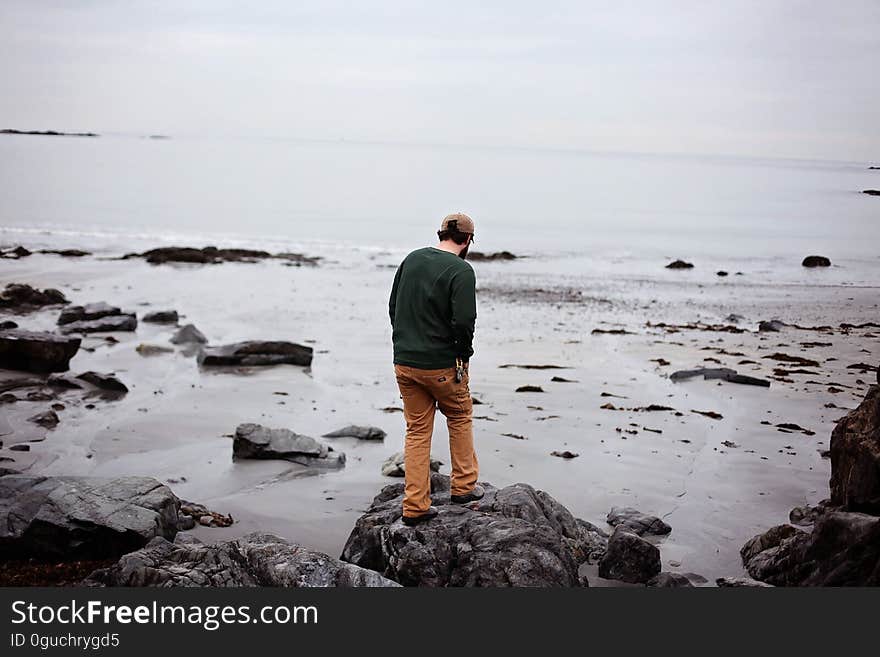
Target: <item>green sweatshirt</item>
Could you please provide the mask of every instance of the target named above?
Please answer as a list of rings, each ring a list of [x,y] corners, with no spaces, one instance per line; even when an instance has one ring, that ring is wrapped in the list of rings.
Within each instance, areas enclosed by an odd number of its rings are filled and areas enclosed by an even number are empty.
[[[456,356],[467,362],[473,353],[472,343],[476,317],[475,275],[471,265],[454,254],[432,247],[428,247],[412,251],[397,269],[389,301],[389,311],[393,332],[394,363],[424,369],[437,369],[455,366]]]

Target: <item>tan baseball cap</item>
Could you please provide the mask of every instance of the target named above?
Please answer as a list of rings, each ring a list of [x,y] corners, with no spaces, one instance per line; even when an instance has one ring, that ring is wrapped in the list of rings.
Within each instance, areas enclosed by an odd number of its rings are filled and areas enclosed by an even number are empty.
[[[455,230],[473,235],[475,231],[475,226],[473,221],[468,215],[461,213],[455,213],[449,215],[444,218],[441,224],[440,231]]]

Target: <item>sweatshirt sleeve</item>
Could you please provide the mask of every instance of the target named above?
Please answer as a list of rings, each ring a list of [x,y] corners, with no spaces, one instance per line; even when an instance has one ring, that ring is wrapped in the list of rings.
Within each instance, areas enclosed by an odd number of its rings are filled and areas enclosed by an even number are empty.
[[[472,345],[476,318],[476,296],[475,292],[476,284],[474,271],[470,266],[456,273],[452,279],[451,294],[452,324],[453,335],[455,339],[457,356],[467,362],[474,353]]]
[[[403,263],[401,263],[397,270],[395,275],[389,300],[389,314],[392,328],[394,324],[396,305],[397,295],[401,273],[403,267]]]

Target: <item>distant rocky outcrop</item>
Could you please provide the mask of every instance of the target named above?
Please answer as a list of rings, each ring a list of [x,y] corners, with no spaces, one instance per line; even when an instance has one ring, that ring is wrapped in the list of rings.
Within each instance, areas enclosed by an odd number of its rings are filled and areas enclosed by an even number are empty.
[[[247,423],[237,426],[233,442],[233,459],[277,459],[289,461],[310,467],[326,469],[335,469],[343,467],[345,463],[345,454],[336,451],[311,437],[295,433],[288,429],[271,429],[255,423]]]
[[[178,529],[178,500],[171,490],[154,479],[143,477],[123,477],[112,479],[93,477],[46,477],[18,474],[0,477],[0,557],[7,558],[97,559],[117,556],[140,548],[156,536],[173,539]]]
[[[498,489],[485,483],[486,494],[482,499],[466,505],[451,504],[448,477],[432,473],[432,501],[439,511],[437,517],[411,527],[404,525],[401,518],[404,484],[396,484],[384,487],[366,512],[357,522],[343,549],[343,560],[378,572],[406,586],[470,586],[493,587],[520,586],[581,586],[577,566],[589,559],[596,559],[605,551],[604,533],[593,525],[578,519],[548,494],[521,483]]]
[[[810,268],[819,267],[828,267],[832,265],[830,259],[824,256],[816,255],[811,255],[804,258],[802,262],[802,266]]]
[[[694,264],[681,260],[675,260],[664,267],[670,269],[690,269],[694,268]]]
[[[880,190],[869,189],[867,190],[863,190],[863,193],[869,195],[876,196],[880,196]]]
[[[80,338],[62,336],[52,333],[27,331],[19,329],[0,330],[0,367],[39,373],[54,372],[68,371],[70,359],[77,353],[81,343]]]
[[[474,252],[468,252],[467,259],[471,261],[509,261],[517,259],[519,257],[508,251],[504,251],[491,253]]]
[[[13,248],[5,249],[0,250],[0,258],[7,259],[18,259],[32,255],[32,251],[20,245]]]
[[[205,347],[199,352],[198,363],[203,366],[264,366],[280,364],[290,364],[302,366],[310,366],[312,361],[313,349],[307,346],[284,341],[246,341],[227,345]]]
[[[321,258],[317,257],[311,257],[296,253],[281,253],[274,255],[266,251],[260,250],[233,248],[219,248],[211,246],[201,248],[172,246],[152,249],[141,253],[128,253],[122,258],[143,258],[151,264],[180,263],[207,264],[219,264],[225,262],[255,262],[266,259],[275,258],[283,260],[290,264],[303,265],[317,265]]]
[[[860,405],[839,422],[831,435],[831,499],[813,507],[792,509],[791,521],[803,525],[814,524],[811,532],[790,525],[779,525],[749,540],[741,550],[743,564],[751,578],[779,586],[880,586],[880,387],[873,385]]]
[[[346,563],[319,552],[310,550],[274,535],[256,532],[237,539],[205,545],[196,539],[179,537],[174,543],[158,537],[138,551],[125,555],[113,566],[95,571],[82,583],[87,586],[166,587],[253,587],[257,586],[298,588],[305,587],[395,587],[399,585],[372,571]]]
[[[56,289],[49,288],[41,291],[26,284],[9,283],[0,294],[0,308],[16,312],[29,312],[47,306],[69,303],[62,292]]]
[[[25,131],[13,129],[5,129],[0,130],[0,134],[15,135],[48,136],[59,136],[82,137],[99,137],[99,134],[90,132],[74,133],[61,132],[57,131]]]

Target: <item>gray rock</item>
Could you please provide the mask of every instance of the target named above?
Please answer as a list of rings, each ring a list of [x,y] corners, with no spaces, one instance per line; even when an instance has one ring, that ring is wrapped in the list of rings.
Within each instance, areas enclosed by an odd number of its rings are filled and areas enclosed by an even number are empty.
[[[837,423],[832,432],[830,443],[831,471],[831,503],[849,510],[880,513],[880,386],[871,386],[862,402]]]
[[[675,260],[664,267],[670,269],[691,269],[695,266],[693,264],[682,260]]]
[[[674,382],[684,381],[697,376],[702,376],[706,380],[722,380],[734,383],[766,387],[770,387],[770,382],[764,379],[740,374],[729,368],[698,368],[690,370],[683,370],[677,371],[670,375],[670,380]]]
[[[660,553],[658,548],[644,539],[622,527],[617,527],[609,539],[605,555],[599,563],[599,576],[608,579],[613,579],[631,583],[645,583],[661,572],[661,566]]]
[[[604,549],[604,542],[594,536],[566,509],[548,494],[521,483],[499,489],[483,482],[486,494],[481,500],[465,505],[451,504],[448,477],[432,473],[432,502],[439,510],[438,517],[409,528],[401,520],[404,484],[393,484],[382,489],[366,512],[357,522],[343,549],[343,560],[378,572],[406,586],[472,586],[495,587],[518,586],[581,586],[577,565],[588,560],[596,549]]]
[[[375,572],[346,563],[287,541],[277,536],[256,532],[237,539],[210,544],[204,544],[194,541],[177,541],[173,543],[161,538],[154,539],[146,547],[122,557],[116,565],[93,572],[83,584],[91,586],[214,587],[252,587],[257,586],[295,588],[308,587],[394,587],[398,585]]]
[[[124,477],[113,479],[93,477],[41,477],[29,475],[9,475],[0,478],[0,555],[4,558],[57,558],[84,559],[114,557],[140,548],[155,536],[173,538],[177,530],[179,501],[170,489],[153,479],[145,477]]]
[[[171,343],[180,345],[189,344],[206,344],[208,341],[204,334],[200,331],[192,324],[187,324],[177,330],[170,340]]]
[[[233,444],[233,459],[281,459],[312,467],[332,469],[344,467],[345,462],[345,453],[332,451],[328,446],[308,436],[297,434],[287,429],[270,429],[257,424],[245,423],[236,428]]]
[[[47,372],[62,372],[69,369],[69,361],[77,352],[81,343],[80,338],[65,337],[52,333],[26,331],[19,329],[0,330],[0,368],[13,369],[42,373]]]
[[[786,325],[785,323],[779,320],[764,320],[759,322],[758,329],[759,332],[780,332]]]
[[[77,376],[76,378],[91,384],[102,390],[118,393],[127,393],[128,389],[126,385],[119,380],[114,374],[105,374],[92,371],[87,371]]]
[[[716,579],[716,585],[719,587],[772,587],[772,585],[749,578],[741,577],[724,577]]]
[[[670,572],[662,572],[647,581],[646,586],[654,588],[670,588],[693,587],[693,583],[688,578],[681,574]]]
[[[97,302],[84,305],[70,306],[62,310],[57,321],[57,325],[64,325],[82,321],[90,321],[112,316],[118,316],[123,314],[119,307],[112,306],[104,302]]]
[[[283,341],[246,341],[232,344],[213,347],[204,347],[199,354],[198,359],[199,364],[203,366],[264,366],[280,364],[289,364],[307,366],[311,364],[313,351],[311,347]]]
[[[749,575],[755,579],[778,586],[880,586],[880,517],[856,512],[828,510],[817,519],[812,533],[795,529],[783,530],[776,528],[747,542],[742,551],[743,563]]]
[[[46,428],[55,428],[60,421],[58,416],[53,410],[50,410],[34,415],[28,418],[28,421],[35,423]]]
[[[45,306],[70,303],[58,289],[45,289],[41,291],[26,284],[9,283],[0,294],[0,308],[21,312],[28,312]]]
[[[340,437],[352,437],[364,440],[384,440],[387,434],[381,429],[376,427],[366,426],[350,425],[341,429],[329,433],[323,434],[323,437],[333,438]]]
[[[830,504],[830,500],[824,500],[815,506],[805,505],[801,507],[796,507],[791,510],[789,514],[789,520],[793,525],[804,526],[809,526],[814,524],[818,518],[828,510]]]
[[[832,265],[830,259],[824,256],[815,255],[811,255],[804,258],[802,262],[802,266],[811,268],[816,267],[828,267]]]
[[[60,328],[61,332],[65,334],[76,333],[94,333],[103,332],[126,331],[126,332],[135,331],[137,327],[137,320],[135,314],[116,314],[103,317],[98,319],[77,321],[63,324]]]
[[[394,454],[389,457],[383,462],[381,470],[383,476],[394,477],[405,477],[405,463],[404,452],[402,451]],[[442,463],[431,455],[430,460],[430,469],[434,472],[439,472]]]
[[[18,324],[16,322],[9,320],[0,321],[0,330],[13,329],[18,328]]]
[[[614,527],[620,526],[627,530],[640,536],[647,534],[652,535],[665,535],[671,532],[672,528],[660,518],[644,514],[636,509],[631,507],[613,507],[608,514],[606,520],[608,524]]]
[[[175,324],[179,321],[179,316],[176,310],[166,310],[162,311],[155,311],[144,315],[142,321],[150,323],[157,323],[164,324],[166,323]]]
[[[13,444],[8,448],[12,451],[21,451],[25,452],[30,451],[30,445],[26,443],[19,443],[17,444]]]

